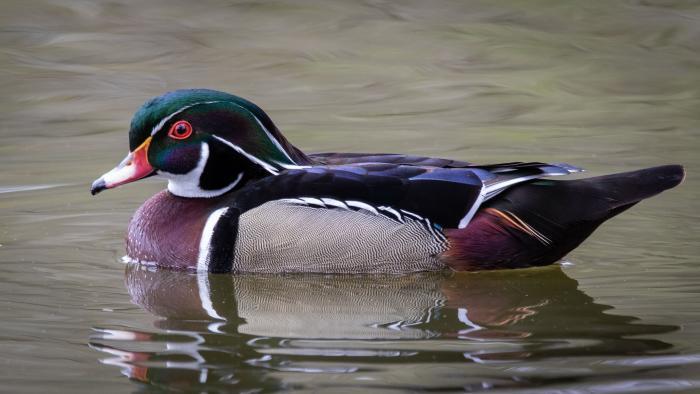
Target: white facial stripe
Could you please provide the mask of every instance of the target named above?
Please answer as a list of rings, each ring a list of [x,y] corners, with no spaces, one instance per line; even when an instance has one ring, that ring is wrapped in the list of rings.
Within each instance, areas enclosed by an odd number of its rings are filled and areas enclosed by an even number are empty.
[[[226,102],[242,109],[252,116],[265,133],[268,138],[285,156],[291,163],[295,163],[293,159],[289,155],[287,151],[283,148],[281,144],[264,125],[257,116],[245,107],[230,101],[218,100],[213,101],[205,101],[189,104],[178,109],[164,118],[155,126],[153,128],[151,132],[151,136],[155,135],[168,121],[178,114],[194,106],[202,104],[210,104]],[[287,164],[283,165],[287,167]]]
[[[220,102],[224,101],[205,101],[201,102],[198,102],[184,106],[162,119],[156,126],[154,126],[151,132],[151,136],[155,135],[164,125],[166,123],[175,116],[180,113],[191,107],[202,104],[211,104]]]
[[[199,182],[209,156],[209,147],[207,143],[201,143],[200,158],[195,168],[186,174],[174,174],[163,171],[158,172],[160,175],[168,179],[168,189],[172,194],[183,197],[202,197],[206,198],[218,196],[232,190],[243,178],[244,172],[239,173],[236,179],[229,185],[223,188],[215,190],[204,190],[199,187]]]
[[[275,167],[252,155],[247,152],[240,147],[218,136],[214,135],[212,136],[220,141],[229,146],[241,154],[273,175],[277,175],[279,171]]]
[[[238,104],[231,102],[231,104],[235,105],[249,113],[256,121],[266,134],[269,139],[286,157],[291,163],[295,163],[293,159],[289,155],[286,151],[281,145],[279,141],[275,138],[263,124],[257,116],[246,108]]]
[[[229,208],[225,207],[217,210],[210,214],[204,226],[200,240],[197,267],[197,271],[204,272],[208,272],[209,268],[211,251],[211,242],[215,228],[222,215],[224,215]]]
[[[252,116],[265,133],[268,138],[275,146],[291,163],[295,163],[281,144],[264,125],[257,116],[246,108],[240,105],[230,101],[220,100],[206,101],[193,103],[182,107],[165,117],[155,126],[151,129],[151,137],[159,132],[165,124],[175,116],[188,109],[197,105],[204,104],[208,104],[221,103],[225,102],[236,106],[244,110]],[[250,154],[240,147],[218,136],[212,136],[228,145],[255,163],[261,166],[264,170],[276,176],[280,172],[276,167]],[[294,164],[289,164],[274,162],[283,168],[288,169],[296,169],[307,168],[310,166],[301,166]]]
[[[254,118],[260,127],[263,129],[267,136],[270,140],[285,156],[291,163],[295,163],[295,161],[291,158],[287,152],[281,145],[279,141],[275,138],[255,115],[253,115]]]

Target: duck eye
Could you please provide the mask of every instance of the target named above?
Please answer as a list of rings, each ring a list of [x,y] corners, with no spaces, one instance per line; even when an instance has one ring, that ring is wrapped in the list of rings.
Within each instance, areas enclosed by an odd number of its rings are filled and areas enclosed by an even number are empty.
[[[182,120],[173,124],[170,129],[168,135],[171,138],[180,140],[188,138],[192,133],[193,129],[190,123],[184,120]]]

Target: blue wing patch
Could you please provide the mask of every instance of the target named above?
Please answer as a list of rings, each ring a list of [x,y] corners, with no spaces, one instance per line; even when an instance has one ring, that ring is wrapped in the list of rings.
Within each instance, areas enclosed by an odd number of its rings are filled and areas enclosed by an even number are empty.
[[[411,180],[426,180],[450,182],[468,185],[479,186],[479,187],[484,183],[481,177],[475,173],[474,169],[437,169],[432,171],[431,171],[409,178]],[[479,170],[479,172],[483,172],[485,176],[493,177],[495,176],[483,170]]]

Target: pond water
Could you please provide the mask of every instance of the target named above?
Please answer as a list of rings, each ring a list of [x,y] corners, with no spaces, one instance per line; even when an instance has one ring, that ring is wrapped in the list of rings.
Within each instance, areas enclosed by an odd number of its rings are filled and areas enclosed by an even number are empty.
[[[138,392],[170,390],[269,392],[281,390],[302,392],[463,391],[586,393],[700,391],[700,270],[699,265],[700,201],[700,5],[695,1],[576,2],[572,1],[367,2],[105,1],[62,0],[5,1],[0,16],[0,331],[0,392]],[[127,151],[127,131],[132,113],[149,97],[184,87],[206,87],[236,93],[261,105],[293,143],[307,151],[401,152],[485,162],[529,160],[573,163],[596,175],[670,163],[683,163],[689,173],[684,184],[636,207],[604,225],[562,264],[539,269],[463,274],[439,273],[398,276],[258,276],[200,275],[156,270],[122,264],[124,230],[132,213],[145,199],[164,187],[162,182],[148,180],[90,197],[89,183],[119,161]]]

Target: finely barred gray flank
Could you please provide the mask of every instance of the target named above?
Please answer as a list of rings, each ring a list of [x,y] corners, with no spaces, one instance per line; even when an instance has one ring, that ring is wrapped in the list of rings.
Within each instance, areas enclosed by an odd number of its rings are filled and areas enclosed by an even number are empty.
[[[267,272],[388,273],[440,270],[446,267],[439,259],[439,255],[448,248],[444,239],[435,236],[420,220],[405,216],[404,223],[365,211],[319,208],[280,201],[271,201],[241,215],[238,236],[236,240],[233,270],[244,272]]]

